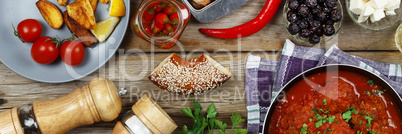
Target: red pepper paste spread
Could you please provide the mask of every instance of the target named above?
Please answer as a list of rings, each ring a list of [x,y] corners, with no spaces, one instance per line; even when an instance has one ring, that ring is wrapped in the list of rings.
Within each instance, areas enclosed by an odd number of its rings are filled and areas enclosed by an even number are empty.
[[[387,89],[383,89],[367,78],[356,73],[344,71],[334,71],[332,72],[323,72],[312,75],[299,82],[292,87],[278,104],[271,119],[269,126],[269,133],[272,134],[401,134],[401,116],[390,97],[384,93]]]

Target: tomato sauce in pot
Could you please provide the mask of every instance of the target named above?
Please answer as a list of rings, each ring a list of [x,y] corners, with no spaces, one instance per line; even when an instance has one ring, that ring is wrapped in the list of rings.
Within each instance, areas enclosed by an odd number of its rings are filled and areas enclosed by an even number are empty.
[[[401,114],[399,113],[395,104],[388,95],[383,92],[389,89],[384,89],[371,80],[361,75],[352,72],[344,71],[331,71],[327,72],[321,72],[307,77],[293,86],[280,101],[276,107],[270,122],[268,132],[271,134],[357,134],[401,134]]]

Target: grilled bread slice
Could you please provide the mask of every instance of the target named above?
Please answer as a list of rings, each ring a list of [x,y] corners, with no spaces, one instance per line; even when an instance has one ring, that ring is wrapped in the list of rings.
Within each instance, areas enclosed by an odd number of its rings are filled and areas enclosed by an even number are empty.
[[[86,29],[93,29],[93,28],[96,24],[95,20],[94,11],[89,1],[87,0],[77,0],[77,1],[71,4],[67,5],[67,11],[69,16],[74,19],[77,23],[81,25]]]
[[[98,0],[102,3],[105,4],[111,0]]]
[[[75,34],[75,36],[79,38],[81,40],[84,45],[88,47],[99,42],[97,38],[88,30],[86,29],[75,21],[75,20],[68,15],[67,11],[66,10],[63,14],[64,16],[64,20],[68,28],[71,32]]]
[[[90,3],[94,12],[96,11],[96,7],[97,7],[98,0],[89,0]]]
[[[61,6],[66,6],[68,1],[69,0],[57,0],[58,4]]]
[[[58,29],[62,26],[63,22],[63,17],[60,10],[52,3],[48,1],[44,0],[40,0],[36,2],[36,5],[40,12],[43,17],[50,26],[51,27],[54,29]]]

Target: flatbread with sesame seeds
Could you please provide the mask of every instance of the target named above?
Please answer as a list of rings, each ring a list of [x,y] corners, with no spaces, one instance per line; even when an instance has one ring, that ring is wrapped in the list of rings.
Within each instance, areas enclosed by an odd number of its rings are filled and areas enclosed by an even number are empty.
[[[162,89],[175,93],[180,94],[200,94],[206,91],[214,89],[220,86],[224,83],[231,78],[232,74],[228,67],[224,67],[207,55],[203,54],[199,59],[184,60],[174,53],[168,57],[163,60],[153,71],[148,78],[156,85]]]

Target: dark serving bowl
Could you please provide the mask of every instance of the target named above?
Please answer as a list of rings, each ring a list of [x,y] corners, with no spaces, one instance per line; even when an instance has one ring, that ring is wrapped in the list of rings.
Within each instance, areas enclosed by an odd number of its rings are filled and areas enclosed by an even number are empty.
[[[281,94],[286,93],[297,83],[305,78],[318,73],[320,72],[337,71],[344,71],[353,72],[361,75],[364,76],[369,79],[374,81],[377,85],[382,87],[384,89],[393,89],[391,90],[387,90],[383,93],[388,94],[388,95],[395,104],[396,108],[399,112],[400,113],[402,113],[402,100],[401,98],[395,90],[395,89],[390,86],[387,82],[378,76],[373,73],[357,67],[349,65],[335,64],[331,65],[327,65],[313,68],[306,71],[298,75],[287,83],[280,91]],[[280,94],[275,97],[275,98],[268,111],[266,115],[263,127],[263,132],[264,134],[268,134],[270,122],[276,108],[281,99],[282,99]]]

